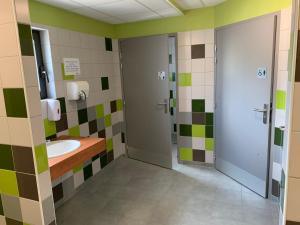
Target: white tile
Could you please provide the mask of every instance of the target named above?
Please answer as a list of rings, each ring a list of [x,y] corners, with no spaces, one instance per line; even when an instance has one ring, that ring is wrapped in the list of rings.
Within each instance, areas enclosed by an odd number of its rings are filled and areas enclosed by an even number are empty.
[[[0,143],[2,144],[6,144],[10,145],[11,144],[9,132],[7,118],[3,117],[0,117]]]
[[[190,87],[179,87],[178,91],[179,93],[179,99],[191,99],[192,97],[192,88]]]
[[[32,146],[31,137],[31,129],[29,123],[29,119],[25,118],[7,118],[9,129],[11,144],[14,145],[30,147]]]
[[[205,97],[205,86],[193,86],[192,89],[192,99],[204,99]]]
[[[214,44],[206,44],[205,47],[205,57],[208,58],[214,58]]]
[[[89,136],[89,128],[88,123],[83,123],[85,124],[81,124],[80,127],[80,136],[87,137]]]
[[[119,39],[113,39],[112,42],[112,47],[114,52],[118,52],[119,51],[118,40]],[[104,44],[104,41],[103,42]]]
[[[191,46],[189,45],[185,46],[179,46],[178,49],[178,59],[191,59]]]
[[[214,72],[208,72],[206,73],[205,74],[205,85],[214,85]]]
[[[25,89],[26,91],[26,95],[27,107],[29,112],[29,116],[32,117],[36,116],[41,115],[41,108],[40,93],[38,87],[29,87]]]
[[[288,187],[287,194],[288,192],[286,202],[287,202],[286,211],[286,219],[292,221],[300,221],[300,216],[299,212],[300,204],[300,197],[299,193],[300,187],[300,179],[296,178],[289,177],[288,180],[288,184],[287,189]]]
[[[37,73],[36,67],[35,60],[34,56],[22,56],[23,74],[24,74],[25,84],[27,86],[38,86]]]
[[[287,90],[288,75],[288,71],[278,71],[277,80],[277,89],[282,90]]]
[[[42,117],[43,120],[47,118],[48,118],[48,105],[47,100],[42,100],[40,101],[41,105]]]
[[[194,86],[198,86],[205,85],[205,73],[192,73],[192,84],[193,88]]]
[[[94,175],[100,171],[101,169],[100,162],[100,158],[97,159],[92,162],[92,166],[93,174]]]
[[[214,152],[212,151],[205,151],[205,162],[208,163],[214,163]]]
[[[215,30],[213,29],[207,29],[209,30],[205,30],[205,44],[213,44],[214,42],[215,37],[214,36]]]
[[[300,178],[300,166],[299,162],[300,158],[300,152],[299,148],[300,144],[300,132],[293,132],[291,133],[290,144],[290,149],[289,172],[289,176],[294,177]]]
[[[4,99],[3,90],[4,89],[0,88],[0,117],[6,117],[6,111]]]
[[[281,180],[281,174],[282,168],[280,164],[275,162],[273,162],[273,167],[272,167],[273,169],[272,174],[272,178],[275,179],[275,180],[280,182]]]
[[[281,70],[285,70],[285,72],[288,68],[288,51],[281,51],[279,52],[278,65],[278,69]]]
[[[12,0],[7,0],[5,1],[1,1],[0,14],[0,24],[4,24],[6,23],[13,22],[14,20],[14,11],[15,13],[14,6],[14,1]]]
[[[205,111],[208,112],[214,112],[214,101],[212,100],[206,100],[205,103]]]
[[[0,57],[11,56],[17,56],[19,53],[19,45],[17,37],[17,32],[16,28],[15,23],[10,23],[8,24],[0,25],[0,34],[6,34],[4,35],[0,35],[0,49],[1,49],[0,53]]]
[[[281,10],[280,24],[280,28],[281,30],[286,29],[291,29],[292,10],[290,6],[289,8],[288,8]]]
[[[78,171],[78,172],[74,174],[74,185],[75,189],[79,187],[80,185],[84,183],[84,181],[83,170],[82,170]]]
[[[197,138],[193,137],[192,140],[192,148],[198,150],[204,150],[205,148],[205,139],[203,138]]]
[[[68,127],[71,128],[77,125],[78,125],[78,115],[77,111],[71,111],[73,112],[69,112],[67,113]]]
[[[300,96],[300,83],[296,82],[294,85],[294,91],[293,104],[292,121],[292,130],[295,131],[300,131],[300,116],[299,118],[300,112],[300,100],[299,102]]]
[[[193,74],[195,72],[199,72],[204,73],[205,71],[205,59],[192,59],[192,70]]]
[[[20,205],[22,213],[22,217],[23,221],[26,221],[26,223],[35,224],[43,224],[43,221],[41,212],[40,203],[39,201],[35,201],[23,198],[19,198],[20,202]]]
[[[41,144],[45,142],[45,134],[44,130],[43,121],[41,116],[37,116],[30,119],[32,132],[32,137],[34,146],[40,145]]]
[[[191,36],[190,32],[179,32],[177,36],[178,42],[178,46],[191,45]]]
[[[119,122],[119,116],[117,112],[113,113],[111,115],[111,120],[112,124],[115,124]]]
[[[205,86],[205,98],[206,100],[210,100],[213,101],[214,99],[214,86]]]
[[[29,6],[29,4],[28,0],[15,0],[15,6],[16,10],[17,20],[19,23],[30,24]]]
[[[195,30],[197,31],[192,31],[191,34],[191,43],[192,45],[201,44],[205,44],[205,31],[203,30]]]
[[[38,174],[38,180],[39,184],[40,196],[41,200],[45,200],[46,199],[52,195],[51,182],[50,174],[50,170],[48,170],[40,174]]]
[[[290,33],[291,35],[290,29],[285,29],[287,30],[281,30],[279,31],[280,35],[279,40],[279,50],[282,51],[280,50],[288,51],[290,48]]]
[[[183,99],[179,99],[179,112],[190,112],[192,111],[191,104],[191,100]]]
[[[109,115],[110,113],[110,103],[111,102],[107,101],[105,102],[104,103],[104,115]]]
[[[105,130],[106,139],[107,137],[108,139],[113,137],[112,131],[112,127],[106,127]]]
[[[22,69],[19,57],[18,56],[14,56],[12,57],[8,57],[0,58],[0,78],[2,82],[3,87],[10,88],[19,88],[24,87],[24,85],[22,75]]]
[[[186,73],[191,72],[191,60],[178,60],[178,72],[181,73]]]
[[[276,109],[275,116],[275,127],[278,127],[285,126],[286,120],[286,111],[284,110]]]
[[[214,70],[214,58],[206,58],[205,61],[205,72],[213,72]]]

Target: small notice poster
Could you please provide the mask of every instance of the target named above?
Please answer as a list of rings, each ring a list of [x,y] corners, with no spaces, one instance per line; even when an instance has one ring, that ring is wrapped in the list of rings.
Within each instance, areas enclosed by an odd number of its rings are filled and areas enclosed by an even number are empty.
[[[65,58],[63,59],[64,65],[64,71],[66,76],[70,75],[74,75],[76,76],[80,75],[80,63],[78,58]]]

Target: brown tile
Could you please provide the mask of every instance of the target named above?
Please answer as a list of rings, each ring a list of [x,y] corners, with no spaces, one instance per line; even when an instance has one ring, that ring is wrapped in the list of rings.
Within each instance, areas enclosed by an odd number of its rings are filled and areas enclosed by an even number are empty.
[[[94,121],[90,121],[89,124],[89,134],[91,135],[97,132],[97,120],[92,120]]]
[[[106,136],[105,129],[98,132],[98,137],[101,138],[105,138]]]
[[[113,113],[117,111],[117,106],[116,99],[115,101],[111,101],[110,104],[111,109],[111,113]]]
[[[56,221],[55,220],[50,223],[48,224],[51,225],[56,225]]]
[[[205,162],[205,151],[203,150],[193,150],[193,161]]]
[[[192,45],[191,48],[191,55],[192,59],[206,58],[205,57],[205,44],[200,44],[196,45]]]
[[[60,184],[59,184],[52,188],[53,196],[54,201],[55,203],[62,199],[64,195],[63,194],[63,187],[61,182]]]
[[[279,197],[280,191],[280,186],[279,182],[273,179],[272,180],[272,195],[276,197]]]
[[[5,218],[6,222],[6,225],[23,225],[23,222],[17,221],[7,217]]]
[[[34,175],[26,174],[17,172],[17,177],[18,185],[20,196],[21,197],[29,199],[38,201],[39,200],[37,187],[36,178]]]
[[[205,125],[206,123],[206,114],[204,113],[192,113],[192,124],[198,124]]]
[[[300,222],[292,221],[286,221],[286,225],[300,225]]]
[[[107,159],[108,163],[109,163],[114,160],[114,156],[113,151],[109,151],[107,154]]]
[[[300,82],[300,31],[298,31],[298,39],[297,43],[298,41],[297,49],[296,64],[295,76],[295,80],[296,82]]]
[[[15,170],[18,172],[33,174],[35,174],[34,162],[33,157],[32,148],[28,147],[16,146],[12,146],[14,163],[15,167]]]
[[[56,131],[59,132],[69,129],[68,128],[67,114],[65,113],[61,115],[61,119],[60,120],[55,122],[56,124]]]

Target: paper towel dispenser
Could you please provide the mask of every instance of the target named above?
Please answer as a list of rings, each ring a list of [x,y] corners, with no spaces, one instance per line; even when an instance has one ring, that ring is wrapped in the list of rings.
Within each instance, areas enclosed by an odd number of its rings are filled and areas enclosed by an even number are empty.
[[[69,81],[71,82],[67,82],[67,99],[70,100],[86,100],[89,95],[89,83],[86,81]]]

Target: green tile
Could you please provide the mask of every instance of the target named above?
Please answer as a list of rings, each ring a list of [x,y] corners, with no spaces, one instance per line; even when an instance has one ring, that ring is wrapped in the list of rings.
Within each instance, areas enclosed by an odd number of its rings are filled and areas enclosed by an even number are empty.
[[[91,164],[87,165],[87,166],[83,168],[84,180],[86,180],[93,176],[92,164]]]
[[[208,125],[214,125],[214,114],[212,113],[206,113],[205,118],[205,124]]]
[[[48,119],[44,119],[44,122],[45,136],[48,137],[56,134],[56,123],[53,121],[49,121]]]
[[[180,132],[180,136],[192,136],[192,125],[186,124],[180,124],[179,127]]]
[[[104,118],[104,121],[105,127],[110,127],[112,125],[111,120],[111,114],[108,114],[110,115],[106,115]]]
[[[76,166],[74,169],[73,167],[73,172],[75,173],[79,172],[83,169],[83,165],[79,165],[80,166]]]
[[[23,56],[34,56],[33,47],[33,43],[32,38],[31,29],[30,25],[22,24],[18,23],[19,39],[21,48],[21,52]]]
[[[123,109],[123,103],[122,99],[118,99],[117,102],[117,111],[122,111]]]
[[[208,138],[213,138],[214,136],[213,132],[215,131],[213,131],[214,127],[212,126],[205,126],[205,137]]]
[[[192,77],[191,73],[180,73],[179,76],[179,81],[178,85],[181,86],[192,86]]]
[[[203,125],[192,125],[192,136],[195,137],[205,137],[205,126]]]
[[[102,104],[98,104],[100,105],[96,105],[96,117],[99,118],[103,118],[104,116],[104,105]]]
[[[4,88],[3,91],[5,103],[6,111],[8,117],[12,117],[25,118],[27,117],[26,102],[25,100],[24,89],[20,88]]]
[[[40,144],[42,145],[35,146],[35,156],[36,160],[37,168],[39,174],[43,172],[48,170],[48,158],[47,154],[46,145],[44,144]]]
[[[10,170],[14,170],[14,164],[12,150],[10,145],[4,145],[0,144],[0,169]]]
[[[275,128],[275,132],[274,143],[275,145],[283,147],[284,131],[279,128]]]
[[[70,136],[79,137],[80,135],[80,127],[78,126],[74,126],[76,127],[69,128],[68,133]]]
[[[278,90],[276,92],[276,109],[281,109],[285,110],[286,106],[286,91]]]
[[[192,102],[192,112],[205,112],[205,100],[203,99],[193,99]]]
[[[88,122],[88,116],[87,109],[86,108],[78,110],[78,120],[79,124],[82,124]]]
[[[109,81],[108,77],[101,77],[101,80],[102,90],[108,90],[109,88]]]
[[[193,150],[190,148],[180,148],[179,151],[179,156],[180,160],[187,161],[193,161]]]
[[[106,51],[112,51],[112,39],[107,37],[105,37],[105,43]]]
[[[205,141],[205,150],[212,151],[214,150],[214,139],[212,138],[206,138]]]
[[[63,63],[61,64],[62,78],[64,80],[74,80],[75,78],[75,76],[73,75],[66,75],[65,72],[64,68],[64,64]]]
[[[7,170],[4,170],[0,169],[0,192],[6,194],[15,196],[19,196],[18,184],[17,181],[16,172]]]
[[[106,148],[107,152],[114,150],[113,149],[113,140],[111,139],[107,139],[106,142]]]

